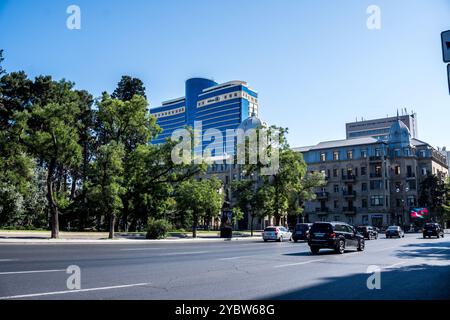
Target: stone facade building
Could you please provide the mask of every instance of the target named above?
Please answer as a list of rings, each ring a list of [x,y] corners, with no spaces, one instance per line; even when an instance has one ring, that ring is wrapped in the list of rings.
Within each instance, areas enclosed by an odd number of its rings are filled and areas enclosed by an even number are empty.
[[[444,180],[448,175],[447,157],[427,143],[412,137],[409,128],[398,118],[391,127],[387,137],[366,137],[334,141],[322,142],[314,146],[293,149],[302,153],[307,164],[309,172],[322,172],[326,177],[327,185],[317,192],[316,200],[307,202],[305,208],[305,217],[307,221],[342,221],[357,225],[366,224],[382,227],[394,224],[404,226],[409,226],[417,222],[410,218],[410,210],[418,206],[419,187],[422,180],[429,174],[434,174]]]

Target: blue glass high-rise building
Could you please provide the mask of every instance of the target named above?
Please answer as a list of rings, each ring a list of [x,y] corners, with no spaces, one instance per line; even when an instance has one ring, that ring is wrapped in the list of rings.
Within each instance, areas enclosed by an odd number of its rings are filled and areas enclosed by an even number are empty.
[[[258,115],[258,93],[249,87],[245,81],[232,81],[220,84],[211,80],[203,78],[191,78],[186,81],[185,90],[185,96],[163,102],[161,106],[150,109],[151,114],[157,118],[157,123],[164,131],[152,142],[157,144],[165,142],[165,139],[171,137],[173,131],[177,129],[189,126],[193,128],[195,121],[201,121],[202,128],[203,132],[209,129],[219,129],[223,134],[225,143],[225,133],[227,129],[237,129],[240,123],[251,115]]]

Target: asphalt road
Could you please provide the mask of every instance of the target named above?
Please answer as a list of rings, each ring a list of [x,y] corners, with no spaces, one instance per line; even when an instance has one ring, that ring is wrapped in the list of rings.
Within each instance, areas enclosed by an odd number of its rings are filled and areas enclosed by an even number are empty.
[[[311,255],[307,244],[290,242],[276,243],[248,240],[224,242],[132,244],[0,244],[0,299],[221,299],[450,299],[450,235],[442,239],[422,239],[419,234],[408,234],[402,239],[386,239],[382,235],[378,240],[366,241],[366,248],[364,252],[349,251],[342,255],[337,255],[329,251],[322,251],[317,255]],[[65,270],[71,265],[79,266],[81,289],[69,290],[66,283],[69,276]],[[374,265],[380,269],[380,289],[367,289],[368,267]]]

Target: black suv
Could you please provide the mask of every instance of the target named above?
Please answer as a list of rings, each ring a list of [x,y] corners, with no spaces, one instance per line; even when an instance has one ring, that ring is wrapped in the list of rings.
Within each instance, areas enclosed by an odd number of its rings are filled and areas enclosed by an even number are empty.
[[[296,242],[299,240],[307,240],[309,236],[309,231],[312,225],[311,223],[298,223],[297,225],[296,223],[295,229],[292,236],[292,239]]]
[[[355,248],[359,251],[363,251],[365,247],[365,242],[364,237],[360,234],[351,226],[342,222],[316,222],[311,226],[308,242],[312,254],[316,254],[323,248],[334,249],[336,253],[343,254],[346,248]]]
[[[423,230],[423,238],[429,237],[427,238],[429,238],[432,236],[436,236],[437,238],[442,237],[443,239],[444,235],[444,231],[440,225],[441,224],[435,223],[426,223]]]
[[[378,233],[376,229],[371,226],[358,226],[356,229],[360,234],[364,236],[365,239],[369,240],[378,238]]]

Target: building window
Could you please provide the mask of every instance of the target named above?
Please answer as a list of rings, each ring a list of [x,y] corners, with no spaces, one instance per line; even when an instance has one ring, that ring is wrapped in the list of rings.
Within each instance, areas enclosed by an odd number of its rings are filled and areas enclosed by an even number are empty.
[[[336,169],[333,169],[333,177],[337,177],[338,175],[338,169],[334,168]]]
[[[382,196],[375,195],[377,196],[371,196],[370,203],[371,206],[383,206],[384,204],[384,197]]]
[[[400,149],[395,149],[394,151],[395,157],[400,157],[401,156]]]
[[[323,151],[320,155],[320,160],[321,162],[325,162],[326,160],[326,153],[324,152]]]
[[[365,176],[367,172],[367,168],[365,167],[361,167],[361,176]]]
[[[367,191],[367,183],[362,183],[361,186],[361,191]]]
[[[334,221],[339,221],[340,220],[340,216],[334,216]]]
[[[339,160],[339,152],[338,151],[334,151],[333,154],[333,160]]]
[[[423,176],[426,176],[428,173],[427,168],[422,168],[421,171]]]
[[[339,185],[334,185],[334,191],[335,193],[339,193]]]
[[[353,151],[352,150],[348,150],[347,153],[347,159],[351,160],[352,158],[353,160]]]
[[[362,208],[367,208],[368,206],[368,200],[366,199],[362,199]]]
[[[409,207],[417,206],[416,205],[416,200],[414,196],[408,196],[407,199],[407,203]]]
[[[400,175],[401,173],[401,169],[400,165],[396,165],[394,170],[395,174],[396,175]]]
[[[408,157],[411,155],[411,151],[410,148],[405,148],[404,151],[405,156],[409,156]]]
[[[335,209],[339,208],[339,201],[338,200],[334,200],[334,207]]]
[[[370,189],[373,190],[382,190],[383,188],[383,180],[373,180],[371,181],[370,182]]]
[[[361,158],[365,158],[363,159],[367,158],[367,151],[365,150],[361,150]]]
[[[378,148],[376,148],[375,151],[375,156],[377,156],[377,157],[381,156],[381,150]]]

